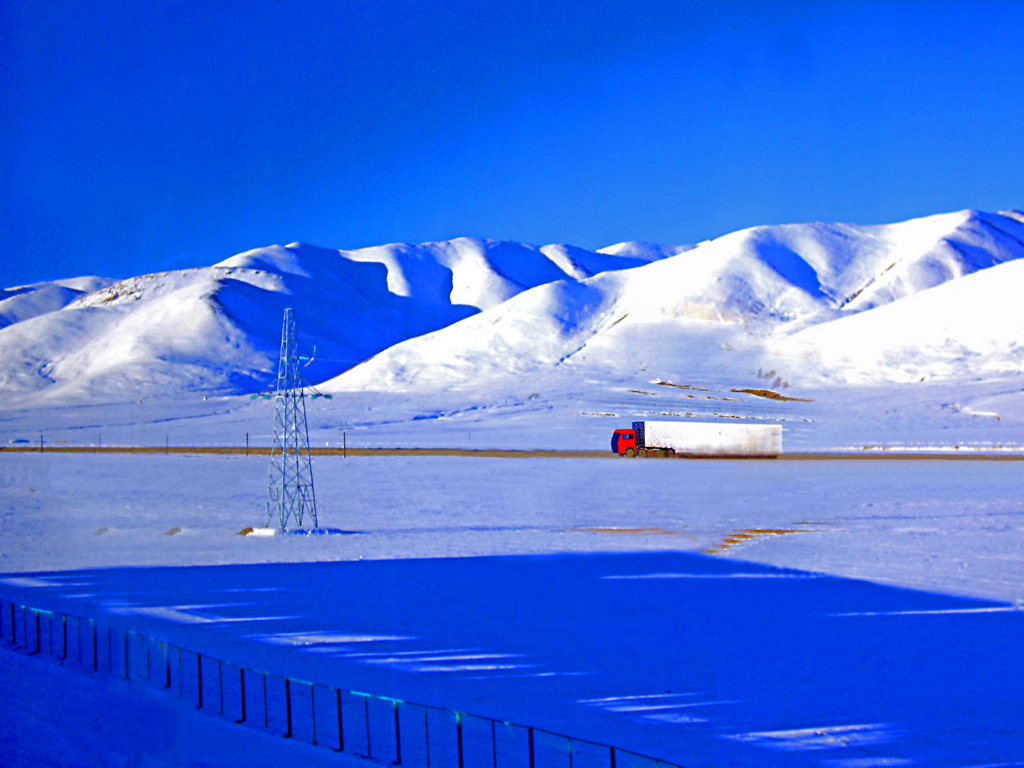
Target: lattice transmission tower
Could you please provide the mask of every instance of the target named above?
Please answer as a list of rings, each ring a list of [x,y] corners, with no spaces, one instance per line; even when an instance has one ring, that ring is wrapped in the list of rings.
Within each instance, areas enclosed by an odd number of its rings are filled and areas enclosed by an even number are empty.
[[[300,528],[306,515],[312,519],[314,529],[318,528],[312,468],[310,458],[304,394],[300,371],[300,362],[308,359],[299,355],[295,331],[295,320],[292,308],[285,308],[284,313],[277,383],[274,394],[275,406],[275,423],[268,485],[267,524],[277,515],[283,532],[292,519]]]

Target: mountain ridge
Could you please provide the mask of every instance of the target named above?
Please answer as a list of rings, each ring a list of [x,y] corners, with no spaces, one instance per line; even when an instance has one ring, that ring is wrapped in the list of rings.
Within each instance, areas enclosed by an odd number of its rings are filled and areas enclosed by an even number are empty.
[[[827,345],[851,346],[856,331],[885,336],[872,322],[841,323],[951,284],[944,301],[979,304],[985,291],[962,279],[1024,257],[1024,213],[964,210],[881,225],[813,223],[751,227],[694,245],[665,245],[628,241],[593,252],[565,244],[536,246],[510,241],[466,238],[417,244],[397,243],[340,251],[299,243],[251,249],[209,266],[115,280],[80,278],[11,289],[0,294],[0,332],[0,392],[9,398],[103,400],[178,393],[243,394],[268,387],[275,369],[283,307],[295,307],[302,343],[317,351],[306,377],[329,391],[486,387],[492,381],[544,376],[571,369],[592,378],[620,379],[653,364],[666,376],[697,368],[746,371],[788,360],[794,378],[811,370],[820,379],[845,366],[877,367],[876,375],[835,375],[835,381],[883,378],[903,369],[864,351],[842,357]],[[960,357],[977,358],[971,344],[983,346],[992,370],[1009,370],[1020,351],[1002,342],[989,349],[974,331]],[[890,310],[881,314],[901,327],[913,324],[907,313]],[[948,366],[949,375],[967,375],[967,363]],[[1000,273],[1015,284],[1024,274],[1011,268]],[[922,301],[930,318],[943,312]],[[863,342],[884,349],[884,337]],[[998,321],[1016,329],[1013,318]]]
[[[817,380],[829,378],[821,363],[836,356],[803,352],[794,356],[793,347],[776,344],[775,339],[847,316],[873,311],[969,275],[1024,256],[1022,217],[980,213],[968,210],[889,225],[868,226],[821,224],[755,227],[708,241],[680,255],[631,270],[601,274],[583,281],[568,295],[558,285],[543,285],[450,328],[402,343],[323,386],[330,391],[362,388],[403,390],[419,386],[460,387],[501,375],[505,359],[517,359],[516,375],[539,375],[545,370],[591,359],[586,375],[597,375],[601,369],[646,370],[650,360],[659,360],[665,377],[680,375],[688,368],[732,365],[747,371],[788,363],[792,379],[813,369]],[[872,375],[851,376],[853,380],[886,379],[887,369],[883,365]],[[970,303],[984,303],[984,297],[971,295]],[[742,362],[735,350],[749,350]],[[913,317],[902,317],[901,324],[912,324]],[[994,219],[1003,227],[990,227]]]
[[[315,367],[306,373],[316,382],[334,376],[400,341],[447,326],[542,283],[593,274],[596,269],[628,268],[661,255],[616,257],[562,245],[539,247],[506,241],[460,238],[450,241],[420,244],[393,244],[349,251],[327,249],[300,243],[269,246],[237,254],[214,265],[119,279],[82,278],[95,290],[63,293],[61,301],[38,302],[31,312],[18,289],[7,292],[24,307],[0,333],[0,391],[8,395],[70,396],[82,399],[145,396],[155,393],[198,391],[237,393],[266,388],[275,372],[283,307],[295,305],[304,339],[318,348]],[[41,297],[71,280],[36,285],[28,292]]]

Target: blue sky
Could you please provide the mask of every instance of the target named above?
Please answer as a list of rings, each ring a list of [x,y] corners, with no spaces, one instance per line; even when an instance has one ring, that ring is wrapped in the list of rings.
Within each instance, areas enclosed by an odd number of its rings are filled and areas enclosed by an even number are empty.
[[[466,2],[462,0],[174,2],[167,0],[89,2],[0,0],[0,285],[87,274],[119,276],[214,263],[244,249],[298,240],[338,248],[472,236],[598,248],[628,239],[688,244],[751,225],[817,220],[878,223],[964,208],[995,210],[1024,207],[1024,2],[687,2],[683,0]]]

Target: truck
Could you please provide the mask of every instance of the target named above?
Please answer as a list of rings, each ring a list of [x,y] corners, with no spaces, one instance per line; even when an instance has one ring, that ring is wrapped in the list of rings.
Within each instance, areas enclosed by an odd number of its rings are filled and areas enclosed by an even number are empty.
[[[611,451],[621,456],[662,456],[722,458],[726,457],[773,458],[782,453],[782,427],[778,425],[732,424],[700,422],[660,421],[634,421],[631,429],[617,429],[612,434]]]

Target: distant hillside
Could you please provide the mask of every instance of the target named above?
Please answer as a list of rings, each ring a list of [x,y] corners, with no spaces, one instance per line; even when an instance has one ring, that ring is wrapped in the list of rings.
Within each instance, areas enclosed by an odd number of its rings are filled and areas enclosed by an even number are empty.
[[[527,289],[556,280],[586,278],[603,270],[629,268],[662,257],[659,252],[614,256],[558,245],[539,248],[518,243],[463,238],[451,241],[418,245],[396,244],[351,251],[330,250],[297,243],[256,249],[232,257],[214,266],[135,277],[119,281],[83,278],[8,290],[0,304],[0,392],[9,396],[111,400],[189,391],[229,394],[266,389],[276,369],[282,312],[288,305],[295,309],[301,341],[315,358],[305,372],[313,383],[330,378],[397,343],[443,327],[501,303]]]
[[[313,358],[305,370],[306,379],[328,391],[482,391],[510,383],[540,390],[552,377],[596,383],[723,378],[748,381],[761,369],[779,382],[862,382],[998,375],[1024,367],[1018,297],[1024,290],[1024,214],[964,211],[878,226],[818,223],[755,227],[689,247],[628,242],[593,252],[562,244],[539,247],[514,242],[461,238],[445,242],[385,245],[341,252],[297,243],[254,249],[207,267],[123,279],[81,278],[10,289],[0,294],[0,393],[11,402],[127,401],[177,393],[238,394],[265,390],[276,372],[282,311],[294,307],[303,351]]]
[[[90,276],[21,286],[0,290],[0,329],[62,308],[85,295],[116,282],[112,279]]]
[[[1024,316],[1007,297],[1024,290],[1024,271],[992,268],[1024,257],[1024,214],[964,211],[880,226],[812,224],[758,227],[733,233],[650,264],[578,281],[546,284],[441,331],[404,342],[324,386],[330,390],[362,389],[405,390],[442,387],[481,387],[492,379],[538,376],[572,368],[576,377],[638,378],[705,376],[722,368],[746,371],[784,367],[789,378],[817,377],[842,381],[905,380],[909,374],[941,376],[1021,366],[1024,348],[1007,343]],[[914,338],[938,345],[937,328],[962,341],[939,360],[914,351]],[[961,279],[973,273],[992,270],[990,281]],[[985,289],[1006,280],[996,294]],[[793,344],[781,343],[795,333]],[[949,365],[950,354],[961,362]]]

